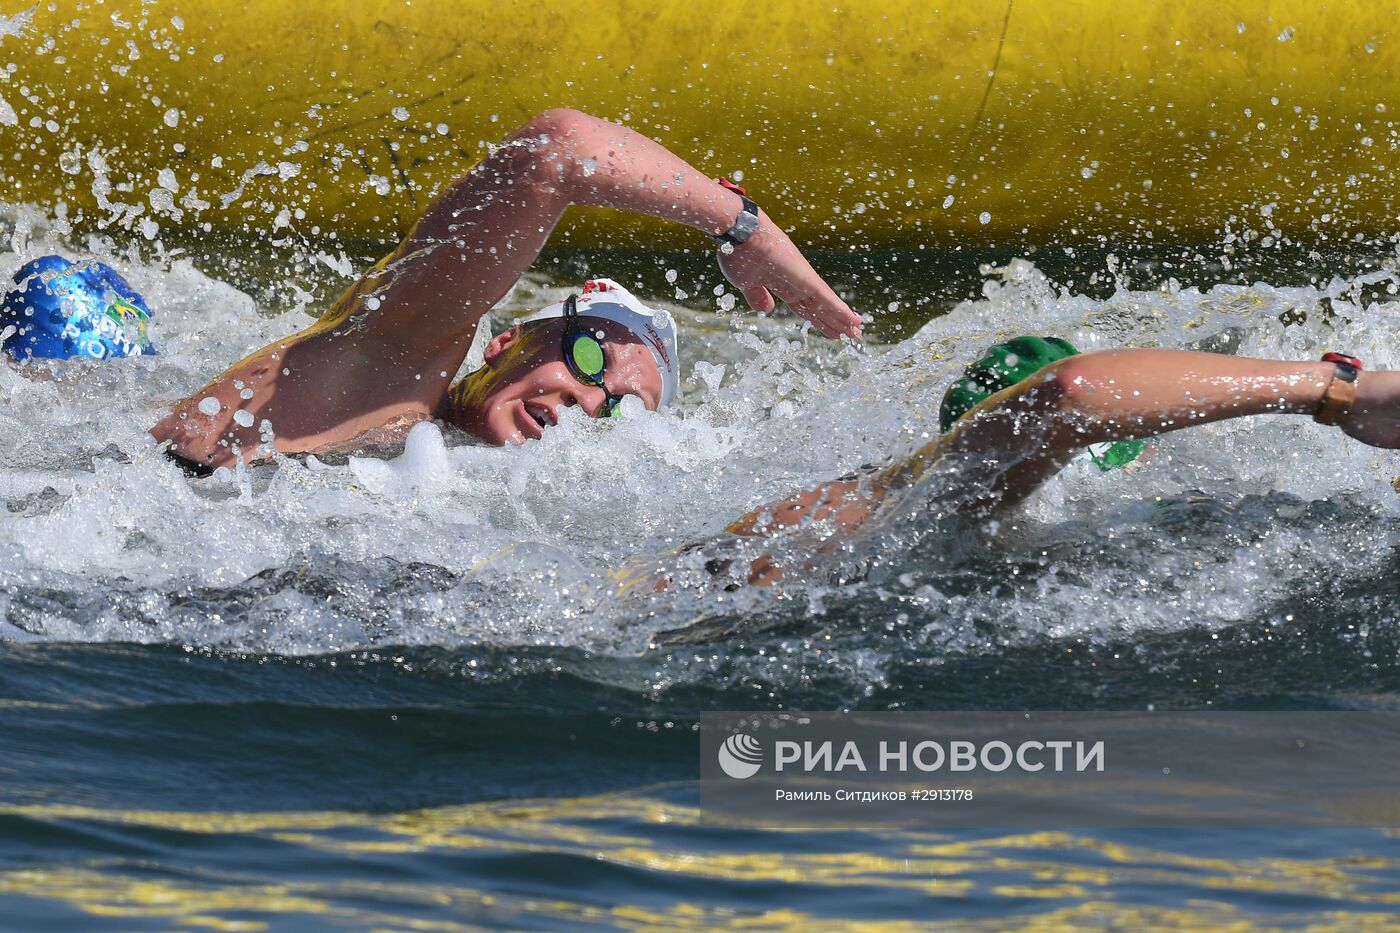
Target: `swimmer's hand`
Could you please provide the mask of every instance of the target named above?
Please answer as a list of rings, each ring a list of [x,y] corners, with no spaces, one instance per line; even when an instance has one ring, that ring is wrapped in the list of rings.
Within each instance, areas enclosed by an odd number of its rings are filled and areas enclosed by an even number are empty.
[[[798,316],[812,323],[828,338],[843,334],[858,338],[863,330],[860,319],[834,292],[810,265],[790,239],[765,213],[761,213],[759,229],[746,241],[727,253],[722,248],[718,254],[719,265],[727,280],[741,291],[748,304],[759,313],[770,313],[775,307],[775,297],[786,303]]]
[[[1346,434],[1371,446],[1394,449],[1400,448],[1400,371],[1365,371],[1358,376],[1356,401],[1339,425]]]

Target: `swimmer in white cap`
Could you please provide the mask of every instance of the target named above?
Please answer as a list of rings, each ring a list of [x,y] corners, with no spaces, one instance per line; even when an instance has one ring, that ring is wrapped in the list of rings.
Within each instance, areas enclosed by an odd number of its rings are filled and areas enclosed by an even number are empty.
[[[680,376],[675,321],[668,311],[646,307],[620,284],[608,279],[595,279],[584,284],[582,296],[573,295],[544,309],[494,338],[486,348],[486,366],[454,385],[438,414],[477,437],[497,443],[541,437],[547,428],[558,423],[560,406],[580,405],[596,418],[617,415],[623,395],[636,394],[653,410],[669,405],[678,391]],[[580,397],[579,384],[602,392],[602,403]],[[570,378],[564,379],[547,364],[561,358]],[[649,355],[660,381],[654,384],[646,359]]]
[[[439,417],[491,444],[524,443],[556,424],[560,408],[575,406],[596,417],[613,415],[622,396],[633,395],[652,411],[671,401],[679,382],[674,323],[666,312],[648,309],[614,282],[599,278],[576,302],[576,316],[562,304],[491,339],[483,367],[453,386],[450,381],[469,351],[481,320],[533,262],[562,214],[571,205],[603,206],[641,212],[691,226],[717,240],[719,268],[756,311],[768,313],[779,299],[828,337],[860,335],[860,319],[817,274],[792,242],[736,184],[709,179],[660,145],[627,128],[561,108],[531,119],[436,200],[399,247],[358,280],[315,325],[255,352],[179,404],[150,431],[176,460],[194,472],[285,454],[345,451],[398,440],[417,422]]]

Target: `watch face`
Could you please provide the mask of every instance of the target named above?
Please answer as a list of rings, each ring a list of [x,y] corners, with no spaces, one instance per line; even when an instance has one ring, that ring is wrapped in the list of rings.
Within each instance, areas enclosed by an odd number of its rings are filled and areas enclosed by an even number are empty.
[[[759,219],[755,214],[750,212],[746,204],[745,210],[740,213],[729,233],[732,238],[739,242],[744,242],[758,229]]]

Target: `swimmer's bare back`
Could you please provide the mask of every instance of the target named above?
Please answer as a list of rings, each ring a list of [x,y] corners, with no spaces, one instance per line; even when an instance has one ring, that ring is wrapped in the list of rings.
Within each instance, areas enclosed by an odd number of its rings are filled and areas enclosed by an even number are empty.
[[[657,143],[628,129],[569,109],[549,111],[526,123],[434,202],[400,246],[360,278],[315,325],[257,351],[181,402],[150,433],[184,460],[213,468],[268,456],[264,444],[286,455],[348,449],[435,416],[474,337],[479,321],[507,292],[537,256],[564,211],[571,205],[602,206],[646,213],[716,235],[730,229],[743,206],[740,197],[711,180]],[[765,213],[757,232],[731,254],[718,258],[723,272],[758,312],[772,310],[775,295],[828,336],[860,334],[860,319],[837,297]]]

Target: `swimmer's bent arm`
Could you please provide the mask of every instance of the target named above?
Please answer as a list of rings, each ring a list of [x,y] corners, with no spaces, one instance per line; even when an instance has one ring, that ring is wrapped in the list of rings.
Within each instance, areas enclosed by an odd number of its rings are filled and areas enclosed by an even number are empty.
[[[1064,359],[979,404],[948,433],[868,480],[839,479],[751,512],[729,527],[732,533],[754,536],[775,534],[806,522],[829,520],[837,532],[851,532],[863,525],[891,493],[905,487],[950,457],[963,467],[955,482],[974,487],[957,500],[962,509],[989,509],[1016,504],[1066,465],[1079,450],[1092,443],[1150,437],[1191,426],[1248,415],[1316,413],[1335,367],[1330,363],[1296,363],[1173,350],[1126,349],[1088,353]],[[1339,427],[1349,435],[1372,446],[1400,449],[1400,372],[1361,372],[1356,402]],[[774,582],[782,572],[766,557],[753,562],[748,579],[754,583]]]

